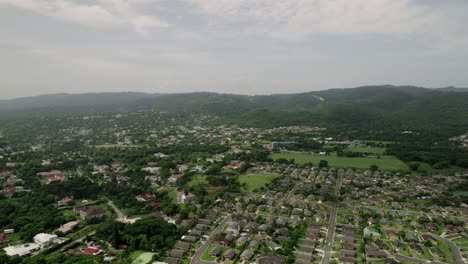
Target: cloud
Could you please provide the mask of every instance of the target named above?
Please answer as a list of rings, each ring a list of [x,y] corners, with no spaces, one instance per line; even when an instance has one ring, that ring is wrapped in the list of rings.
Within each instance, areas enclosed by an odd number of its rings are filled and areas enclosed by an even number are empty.
[[[223,21],[231,26],[235,25],[239,27],[243,34],[250,35],[262,35],[281,40],[302,40],[310,36],[328,34],[351,36],[382,35],[403,38],[413,37],[417,34],[439,39],[445,37],[453,31],[452,37],[459,39],[455,32],[454,28],[460,30],[466,22],[466,17],[461,13],[468,13],[468,2],[461,2],[457,5],[436,5],[417,0],[290,0],[286,1],[272,0],[184,0],[195,6],[202,12],[218,22],[213,24],[219,25],[219,21]],[[457,17],[452,15],[458,13]]]
[[[0,0],[0,4],[8,4],[20,8],[25,9],[39,13],[43,15],[53,17],[72,22],[84,25],[97,27],[123,25],[130,25],[138,34],[147,35],[149,30],[154,29],[168,27],[168,23],[163,21],[155,16],[142,14],[137,8],[137,4],[143,4],[153,2],[149,0],[128,1],[124,0],[100,0],[87,3],[83,1],[61,0]]]

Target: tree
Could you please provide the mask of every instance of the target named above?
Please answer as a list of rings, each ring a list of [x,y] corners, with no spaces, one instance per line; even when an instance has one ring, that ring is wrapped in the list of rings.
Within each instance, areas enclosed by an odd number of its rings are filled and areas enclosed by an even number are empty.
[[[376,165],[374,164],[370,166],[370,170],[372,171],[376,171],[380,168]]]
[[[420,163],[409,163],[408,165],[411,170],[414,171],[418,171],[419,167],[420,167]]]
[[[328,167],[328,161],[324,160],[320,160],[319,165],[320,168],[327,167]]]

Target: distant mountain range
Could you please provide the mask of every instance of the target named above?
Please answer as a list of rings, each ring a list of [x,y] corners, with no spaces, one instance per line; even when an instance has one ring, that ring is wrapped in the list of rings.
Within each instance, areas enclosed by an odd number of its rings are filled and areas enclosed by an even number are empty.
[[[451,87],[436,89],[432,89],[410,86],[399,86],[383,85],[341,89],[333,89],[294,94],[261,95],[253,96],[202,92],[178,94],[115,93],[77,94],[62,94],[46,95],[8,100],[0,100],[0,115],[11,115],[18,112],[63,111],[71,110],[75,111],[134,111],[144,109],[153,109],[172,112],[183,112],[188,111],[209,114],[217,116],[224,122],[229,122],[252,126],[269,126],[307,124],[326,124],[343,125],[347,127],[364,127],[372,129],[382,126],[396,126],[409,129],[420,128],[442,129],[447,127],[468,131],[468,89]]]

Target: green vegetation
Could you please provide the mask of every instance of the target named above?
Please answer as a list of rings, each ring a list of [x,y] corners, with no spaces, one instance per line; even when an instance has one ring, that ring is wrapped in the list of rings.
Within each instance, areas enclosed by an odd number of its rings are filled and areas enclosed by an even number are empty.
[[[256,190],[258,190],[263,187],[274,179],[280,176],[276,174],[246,174],[244,175],[240,175],[239,178],[239,182],[246,185],[246,191],[249,192],[253,192]]]
[[[385,148],[373,147],[351,147],[346,149],[348,151],[354,152],[365,153],[374,154],[383,155],[385,151]]]
[[[135,260],[133,260],[132,264],[145,264],[149,263],[152,259],[152,258],[155,254],[156,253],[148,252],[143,252],[145,253],[141,253]]]
[[[188,188],[189,187],[193,187],[201,185],[204,185],[208,183],[208,182],[205,175],[197,174],[193,176],[190,182],[187,183]]]
[[[326,160],[329,166],[334,167],[347,167],[363,169],[368,169],[373,165],[377,165],[379,169],[386,170],[410,170],[403,162],[392,156],[381,156],[381,158],[373,157],[356,157],[352,158],[348,157],[337,157],[334,153],[329,156],[325,156],[303,153],[274,153],[269,156],[274,160],[283,159],[289,160],[294,159],[295,163],[302,164],[311,162],[314,164],[318,165],[321,160]]]

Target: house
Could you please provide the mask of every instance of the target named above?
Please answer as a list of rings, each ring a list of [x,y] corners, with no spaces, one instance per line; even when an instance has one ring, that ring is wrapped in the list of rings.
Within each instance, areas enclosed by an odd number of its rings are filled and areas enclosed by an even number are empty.
[[[260,245],[260,242],[256,240],[252,240],[249,245],[249,248],[252,250],[258,249]]]
[[[287,260],[285,256],[273,254],[264,253],[257,257],[256,263],[261,264],[282,264],[286,263],[286,259]]]
[[[381,236],[381,234],[371,229],[366,227],[365,229],[364,227],[364,236],[379,237]]]
[[[192,229],[188,231],[188,234],[194,236],[199,236],[203,235],[204,232],[200,230],[198,230]]]
[[[54,243],[54,241],[57,239],[57,235],[50,234],[44,233],[40,233],[36,235],[35,235],[33,239],[34,239],[34,242],[42,248],[47,247]]]
[[[57,205],[58,207],[65,206],[72,202],[73,200],[73,199],[67,196],[63,198],[57,202]]]
[[[31,243],[27,243],[29,244],[24,244],[11,246],[3,248],[3,249],[9,257],[10,256],[14,256],[16,255],[21,256],[25,256],[31,254],[31,253],[40,249],[40,245],[39,244]]]
[[[188,165],[186,164],[179,164],[181,165],[176,165],[176,169],[180,172],[186,171],[188,169]]]
[[[56,230],[64,234],[66,234],[68,233],[78,226],[79,222],[75,221],[71,221],[63,225],[58,229]]]
[[[145,195],[140,195],[135,198],[139,201],[140,201],[144,202],[152,200],[155,198],[155,195],[147,194],[143,194]]]
[[[236,250],[231,248],[227,250],[226,250],[224,254],[223,255],[223,259],[226,260],[230,260],[234,258],[236,254]]]
[[[250,260],[254,254],[254,252],[250,250],[245,250],[241,253],[240,258],[241,260],[246,261]]]
[[[176,248],[182,250],[190,250],[192,248],[192,244],[190,243],[180,241],[176,244]]]
[[[237,246],[241,246],[247,243],[248,239],[245,237],[241,237],[237,239],[236,244]]]
[[[171,175],[168,180],[170,182],[174,183],[176,182],[184,176],[181,174],[173,174],[175,175]]]
[[[214,256],[218,256],[221,252],[221,248],[218,246],[213,247],[210,251],[209,254],[209,255]]]
[[[145,205],[148,206],[153,207],[157,207],[161,206],[161,202],[155,202],[153,201]]]
[[[282,247],[276,243],[270,240],[266,241],[266,246],[272,250],[277,251],[275,250],[280,250]]]
[[[341,249],[340,251],[340,255],[343,256],[349,256],[354,257],[356,254],[355,250],[351,250]]]
[[[168,254],[170,257],[181,258],[185,255],[185,251],[183,250],[173,249],[168,251]]]
[[[387,237],[392,238],[398,238],[398,233],[396,231],[392,230],[386,230],[386,233]]]
[[[430,223],[426,223],[426,227],[428,231],[433,231],[437,230],[437,225],[435,223],[429,222]]]
[[[386,258],[387,256],[387,254],[383,251],[375,250],[377,251],[366,251],[368,257],[373,258]]]
[[[225,235],[219,234],[214,238],[214,243],[222,246],[227,246],[229,243],[229,241],[227,240]]]
[[[421,253],[423,252],[422,247],[418,244],[411,243],[413,244],[409,244],[409,247],[413,250],[419,252],[417,253]]]
[[[192,201],[194,200],[196,196],[192,193],[186,192],[183,190],[181,191],[177,191],[177,202],[182,203],[189,202],[187,201]]]
[[[55,177],[49,177],[47,180],[47,184],[53,183],[56,182],[62,182],[66,179],[63,177],[53,176]]]
[[[445,228],[448,232],[457,233],[465,231],[463,230],[465,229],[461,226],[450,225],[446,225]]]
[[[356,259],[353,257],[340,257],[339,260],[340,263],[356,263]]]
[[[181,239],[185,241],[193,243],[198,241],[198,238],[194,236],[182,236],[182,238]]]
[[[0,233],[0,244],[8,243],[10,240],[10,238],[5,237],[3,233]]]
[[[99,246],[88,246],[90,247],[82,248],[80,250],[83,255],[94,256],[98,255],[104,252]]]
[[[171,264],[180,264],[182,262],[181,259],[172,257],[167,257],[164,259],[164,263]]]
[[[102,208],[98,207],[87,207],[87,208],[79,212],[80,215],[82,219],[87,219],[100,218],[105,216],[106,214],[106,213]]]
[[[63,176],[63,172],[59,170],[53,170],[49,172],[42,172],[36,173],[37,176],[42,177],[59,177]]]
[[[297,252],[296,258],[297,260],[301,260],[306,262],[308,263],[312,262],[313,258],[312,254],[308,253],[300,252],[298,254]]]
[[[380,240],[378,238],[375,242],[374,240],[374,243],[378,248],[387,250],[389,249],[387,245]]]

